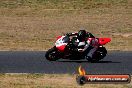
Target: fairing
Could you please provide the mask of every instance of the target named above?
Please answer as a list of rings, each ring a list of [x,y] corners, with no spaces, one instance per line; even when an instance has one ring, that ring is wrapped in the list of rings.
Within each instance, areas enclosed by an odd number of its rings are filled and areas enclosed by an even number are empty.
[[[69,37],[65,36],[58,36],[55,44],[56,48],[62,52],[64,51],[66,46],[70,40]]]
[[[98,41],[99,39],[99,44],[102,45],[104,45],[111,41],[111,39],[109,38],[99,38]]]

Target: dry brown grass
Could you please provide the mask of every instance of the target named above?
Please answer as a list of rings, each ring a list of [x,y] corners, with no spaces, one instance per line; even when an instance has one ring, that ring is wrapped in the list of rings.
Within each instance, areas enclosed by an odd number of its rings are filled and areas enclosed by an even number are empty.
[[[60,74],[61,75],[57,74],[53,74],[49,75],[45,74],[4,74],[2,75],[1,73],[0,78],[0,88],[130,88],[132,87],[132,83],[128,84],[86,84],[83,86],[78,85],[76,82],[76,75]]]
[[[87,31],[92,32],[95,36],[100,37],[112,37],[112,42],[105,46],[110,50],[127,50],[125,51],[132,50],[132,45],[131,47],[132,41],[132,1],[130,0],[76,0],[78,1],[72,0],[66,0],[71,2],[67,2],[65,1],[57,3],[52,1],[62,1],[60,0],[48,0],[51,2],[42,2],[47,0],[1,0],[0,3],[0,50],[46,50],[53,46],[56,36],[64,34],[64,33],[77,31],[81,28],[85,28]],[[0,74],[0,88],[131,88],[132,84],[115,84],[117,85],[109,84],[108,85],[102,84],[97,84],[93,85],[93,84],[81,86],[77,86],[75,79],[75,75],[46,75],[24,74]],[[41,1],[37,4],[36,1]]]
[[[85,28],[87,31],[92,32],[95,36],[100,37],[111,37],[112,39],[111,43],[109,43],[106,47],[110,50],[132,50],[131,43],[132,45],[132,36],[124,36],[132,33],[132,4],[131,0],[126,0],[130,2],[125,4],[119,3],[117,4],[119,5],[111,4],[111,5],[107,7],[107,5],[102,7],[101,8],[101,3],[99,7],[92,7],[85,9],[68,9],[70,8],[62,9],[58,9],[58,7],[55,7],[55,9],[49,9],[49,7],[47,7],[47,9],[41,5],[42,6],[35,7],[23,6],[19,6],[11,8],[7,7],[8,8],[2,7],[0,9],[0,20],[1,18],[0,25],[0,50],[46,50],[53,46],[56,36],[64,34],[64,33],[77,31],[81,28]]]

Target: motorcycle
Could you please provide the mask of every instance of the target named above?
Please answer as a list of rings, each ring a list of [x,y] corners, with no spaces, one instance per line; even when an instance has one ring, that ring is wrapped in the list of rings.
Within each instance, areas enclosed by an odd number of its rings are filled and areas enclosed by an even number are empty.
[[[50,61],[55,61],[62,58],[62,59],[77,60],[86,59],[86,55],[89,53],[89,48],[88,48],[83,52],[78,52],[77,49],[76,45],[74,41],[75,41],[75,37],[74,36],[71,40],[68,36],[58,36],[56,42],[55,41],[55,46],[47,51],[45,55],[46,59]],[[92,57],[93,58],[89,60],[88,58],[87,60],[90,62],[97,62],[102,59],[107,55],[107,51],[105,47],[102,45],[104,45],[111,41],[111,39],[109,38],[87,38],[87,42],[90,42],[91,46],[95,46],[98,47],[96,51],[94,53]]]

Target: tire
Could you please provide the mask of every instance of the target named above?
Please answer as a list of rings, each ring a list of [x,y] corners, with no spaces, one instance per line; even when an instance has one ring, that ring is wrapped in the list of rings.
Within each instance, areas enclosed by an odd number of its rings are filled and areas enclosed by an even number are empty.
[[[54,47],[50,49],[46,52],[45,56],[47,60],[51,61],[55,61],[59,59],[59,56],[58,58],[56,47]]]
[[[102,59],[107,55],[107,51],[105,47],[100,47],[98,50],[99,53],[101,57],[99,58]]]
[[[90,62],[97,62],[102,59],[107,55],[107,51],[105,47],[99,47],[97,51],[96,51],[94,56],[93,54],[93,57]]]
[[[99,59],[92,57],[94,58],[87,57],[86,60],[87,58],[88,62],[94,63],[99,61]]]
[[[107,51],[105,47],[99,47],[98,49],[94,54],[92,58],[88,57],[86,58],[89,62],[94,63],[98,62],[102,59],[107,55]]]

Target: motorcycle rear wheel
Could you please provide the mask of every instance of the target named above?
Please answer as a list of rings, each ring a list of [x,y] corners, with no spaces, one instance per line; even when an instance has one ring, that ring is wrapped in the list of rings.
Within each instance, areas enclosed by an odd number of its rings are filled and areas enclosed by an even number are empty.
[[[57,52],[56,47],[54,47],[50,49],[46,52],[45,56],[47,60],[51,61],[55,61],[59,59],[60,59],[57,54]]]

